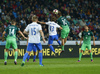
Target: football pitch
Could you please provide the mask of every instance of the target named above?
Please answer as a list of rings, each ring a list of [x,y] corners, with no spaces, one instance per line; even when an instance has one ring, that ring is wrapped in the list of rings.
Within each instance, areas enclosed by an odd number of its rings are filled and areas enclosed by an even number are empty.
[[[43,61],[44,67],[39,66],[39,59],[36,59],[36,62],[33,62],[33,61],[31,58],[28,63],[27,61],[23,67],[21,65],[22,59],[18,59],[18,64],[16,65],[14,65],[14,59],[8,59],[7,65],[4,65],[4,60],[2,59],[0,59],[0,74],[100,74],[100,58],[94,58],[94,61],[92,62],[91,63],[90,58],[82,58],[82,61],[81,62],[77,62],[78,58],[46,58],[48,59],[43,59]]]

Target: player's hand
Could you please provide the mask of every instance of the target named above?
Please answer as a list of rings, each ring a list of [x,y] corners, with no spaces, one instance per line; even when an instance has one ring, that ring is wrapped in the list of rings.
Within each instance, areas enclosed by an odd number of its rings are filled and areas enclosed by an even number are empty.
[[[24,37],[24,39],[29,39],[26,37]]]
[[[79,45],[81,46],[81,42]]]
[[[2,42],[6,41],[4,40],[6,39],[2,38]]]
[[[95,46],[95,42],[93,42],[94,47]]]
[[[44,38],[43,40],[44,44],[46,41]]]

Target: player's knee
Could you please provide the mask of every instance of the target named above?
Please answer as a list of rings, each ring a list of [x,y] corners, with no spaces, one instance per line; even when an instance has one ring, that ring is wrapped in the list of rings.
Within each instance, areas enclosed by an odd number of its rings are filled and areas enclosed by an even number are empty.
[[[91,50],[89,50],[89,53],[91,53]]]
[[[48,44],[48,46],[51,46],[51,44]]]
[[[34,55],[36,55],[36,52],[34,52]]]
[[[6,49],[6,52],[10,51],[8,50],[10,49]]]
[[[39,53],[42,53],[42,50],[40,50]]]
[[[84,50],[81,50],[81,54],[83,51]]]
[[[17,49],[14,50],[17,51]]]

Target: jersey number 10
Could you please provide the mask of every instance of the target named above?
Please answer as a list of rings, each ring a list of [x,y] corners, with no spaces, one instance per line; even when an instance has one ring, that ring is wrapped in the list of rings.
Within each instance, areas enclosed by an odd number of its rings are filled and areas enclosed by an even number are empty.
[[[31,28],[31,35],[36,35],[36,28]]]

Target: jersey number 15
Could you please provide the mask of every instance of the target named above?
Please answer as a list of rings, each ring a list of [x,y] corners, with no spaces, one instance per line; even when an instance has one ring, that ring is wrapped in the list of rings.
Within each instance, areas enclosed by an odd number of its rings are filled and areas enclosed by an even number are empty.
[[[31,28],[31,35],[36,35],[36,28]]]

